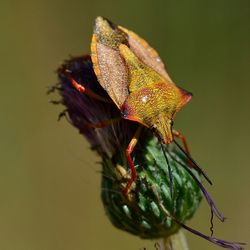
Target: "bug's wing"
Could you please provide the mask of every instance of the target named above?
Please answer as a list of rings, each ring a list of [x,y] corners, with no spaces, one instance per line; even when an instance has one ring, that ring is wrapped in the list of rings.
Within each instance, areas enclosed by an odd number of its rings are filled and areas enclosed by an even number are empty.
[[[119,44],[127,44],[127,35],[117,27],[107,20],[101,17],[97,17],[95,21],[95,26],[91,44],[91,57],[93,65],[94,70],[99,82],[102,86],[107,92],[116,105],[120,108],[124,102],[128,95],[128,85],[129,81],[128,70],[124,60],[120,54],[119,49]]]
[[[166,71],[164,64],[156,51],[143,39],[133,32],[123,27],[119,26],[119,29],[126,33],[128,37],[128,43],[129,47],[134,54],[145,64],[154,70],[166,79],[169,83],[173,83],[174,84],[173,82]]]

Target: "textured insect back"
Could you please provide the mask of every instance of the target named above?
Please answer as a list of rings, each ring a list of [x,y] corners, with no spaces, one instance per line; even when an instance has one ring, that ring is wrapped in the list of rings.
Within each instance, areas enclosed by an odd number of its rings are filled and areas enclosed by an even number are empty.
[[[113,25],[108,21],[101,17],[97,17],[95,24],[94,33],[92,37],[91,48],[91,57],[93,64],[94,70],[99,82],[106,91],[117,106],[120,107],[123,103],[128,95],[128,91],[127,87],[129,81],[127,68],[121,55],[119,51],[119,45],[123,43],[126,44],[127,40],[126,34]]]
[[[144,64],[153,69],[158,73],[161,75],[170,82],[173,82],[166,71],[164,64],[161,59],[156,50],[153,49],[147,42],[132,31],[120,26],[118,26],[120,30],[127,34],[128,44],[130,49]]]
[[[119,47],[119,49],[120,53],[125,61],[128,69],[129,79],[130,81],[128,86],[129,90],[131,93],[136,91],[147,86],[150,86],[156,83],[165,81],[165,79],[154,70],[146,65],[142,62],[139,59],[126,45],[122,44]]]
[[[172,133],[172,121],[175,114],[178,111],[191,99],[191,94],[177,87],[172,81],[165,70],[164,65],[161,60],[156,51],[152,48],[142,39],[134,33],[116,25],[98,16],[95,23],[95,27],[91,47],[91,55],[95,72],[100,83],[104,88],[115,103],[121,110],[124,118],[130,120],[138,122],[149,128],[154,128],[160,139],[165,143],[169,143],[173,140]]]

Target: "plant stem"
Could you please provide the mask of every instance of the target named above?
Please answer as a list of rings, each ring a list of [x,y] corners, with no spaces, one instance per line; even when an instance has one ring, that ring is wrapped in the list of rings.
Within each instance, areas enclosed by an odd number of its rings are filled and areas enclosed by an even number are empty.
[[[186,238],[182,230],[179,230],[177,233],[166,238],[163,238],[162,241],[163,249],[166,250],[189,250]]]

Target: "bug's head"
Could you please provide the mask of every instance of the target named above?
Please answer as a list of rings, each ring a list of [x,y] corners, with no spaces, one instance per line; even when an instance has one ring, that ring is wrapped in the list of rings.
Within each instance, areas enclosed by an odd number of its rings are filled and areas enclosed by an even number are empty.
[[[130,94],[121,108],[122,118],[138,122],[143,125],[151,129],[161,142],[165,144],[170,144],[173,140],[173,136],[172,132],[173,122],[175,115],[181,108],[189,102],[192,97],[192,94],[185,90],[180,88],[173,84],[168,84],[164,83],[157,83],[152,86],[142,88]]]
[[[156,115],[152,117],[149,121],[150,122],[150,126],[156,135],[162,143],[167,144],[171,143],[174,140],[172,130],[175,114],[185,105],[189,102],[192,97],[192,94],[188,92],[183,89],[174,87],[176,90],[176,94],[175,91],[169,91],[168,94],[163,96],[164,97],[159,99],[162,100],[169,100],[164,102],[162,106],[162,110],[160,109],[162,105],[157,105],[157,110],[156,108],[155,113]],[[175,98],[170,98],[173,97]]]
[[[165,113],[161,113],[157,116],[156,116],[151,127],[153,131],[162,143],[167,144],[171,143],[173,140],[172,128],[173,126],[173,117],[166,116],[166,114]]]

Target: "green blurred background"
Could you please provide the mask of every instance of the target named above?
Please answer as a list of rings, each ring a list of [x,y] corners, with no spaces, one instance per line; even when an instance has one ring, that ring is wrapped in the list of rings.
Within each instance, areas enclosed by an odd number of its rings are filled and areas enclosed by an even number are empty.
[[[250,138],[249,134],[250,122],[249,98],[250,84],[250,0],[170,1],[144,1],[140,0],[112,1],[91,0],[51,1],[45,0],[33,1],[1,0],[0,14],[1,40],[0,38],[1,72],[0,77],[2,86],[0,102],[1,112],[0,225],[0,250],[35,250],[132,249],[137,250],[145,247],[149,250],[153,249],[154,241],[145,241],[113,228],[104,213],[100,199],[100,166],[96,163],[99,159],[89,148],[85,140],[65,120],[57,122],[58,113],[64,108],[49,104],[49,99],[57,99],[58,96],[46,96],[46,87],[57,82],[55,70],[70,55],[81,55],[89,52],[90,42],[94,18],[98,15],[107,17],[115,22],[133,30],[147,40],[156,48],[167,65],[168,71],[176,83],[194,93],[194,99],[177,116],[175,126],[187,136],[193,156],[205,169],[214,182],[214,186],[209,188],[217,203],[228,219],[224,224],[215,223],[215,234],[223,239],[250,241],[250,173],[249,162]],[[195,217],[189,224],[209,234],[209,220],[210,212],[204,200]],[[215,246],[187,232],[191,249],[216,249]]]

